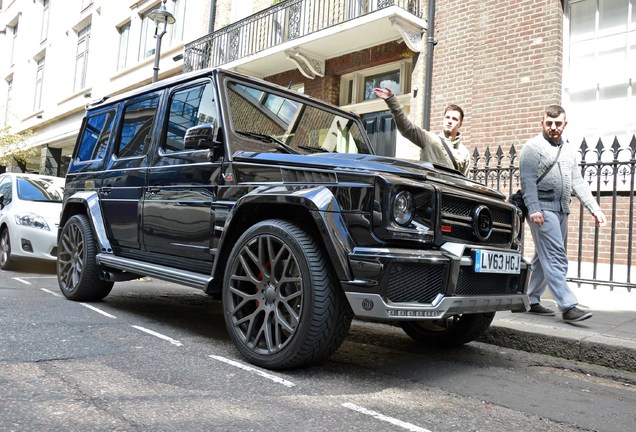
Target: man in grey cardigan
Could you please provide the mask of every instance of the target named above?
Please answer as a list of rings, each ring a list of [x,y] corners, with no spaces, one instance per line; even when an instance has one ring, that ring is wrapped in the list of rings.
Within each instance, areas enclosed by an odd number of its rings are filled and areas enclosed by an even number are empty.
[[[535,255],[531,263],[532,271],[528,287],[528,293],[531,305],[529,313],[552,316],[556,313],[540,304],[541,296],[549,286],[565,322],[576,322],[590,318],[593,314],[577,307],[578,301],[567,282],[568,260],[565,248],[565,241],[568,230],[571,196],[574,194],[595,218],[597,226],[605,226],[606,218],[590,191],[588,185],[582,177],[577,159],[577,152],[575,148],[562,140],[562,133],[567,124],[565,110],[556,104],[546,108],[542,123],[543,132],[529,140],[523,147],[520,158],[520,177],[524,200],[528,210],[528,221],[535,247]]]
[[[464,116],[463,110],[457,105],[448,105],[444,111],[443,128],[443,134],[437,135],[414,125],[406,116],[402,107],[389,88],[375,88],[374,92],[376,96],[384,100],[388,106],[394,118],[397,128],[403,136],[421,148],[420,155],[420,160],[429,162],[456,169],[467,177],[469,171],[470,157],[469,150],[462,144],[459,129],[462,125]]]

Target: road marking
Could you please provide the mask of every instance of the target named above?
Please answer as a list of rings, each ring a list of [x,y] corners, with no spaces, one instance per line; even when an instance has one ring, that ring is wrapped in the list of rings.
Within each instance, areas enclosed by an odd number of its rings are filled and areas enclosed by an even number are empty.
[[[165,340],[176,346],[183,346],[183,344],[179,341],[159,333],[143,327],[135,325],[132,325],[132,327],[149,334],[154,336]]]
[[[23,279],[57,279],[57,276],[24,276]],[[16,277],[12,278],[15,279],[19,279]]]
[[[369,415],[375,418],[392,424],[414,432],[432,432],[427,429],[425,429],[407,422],[402,421],[391,417],[386,416],[382,414],[359,406],[351,403],[343,403],[342,406],[355,411],[359,412],[363,414]]]
[[[41,290],[50,294],[57,297],[64,297],[61,294],[54,292],[44,288],[40,288]]]
[[[17,281],[27,285],[31,285],[31,282],[30,282],[18,277],[13,277],[13,279]]]
[[[80,305],[81,305],[92,310],[105,316],[109,318],[116,319],[116,316],[110,314],[106,312],[101,310],[98,308],[88,304],[84,303],[80,303]]]
[[[223,357],[214,355],[210,355],[208,356],[214,359],[226,363],[239,368],[256,374],[260,376],[278,383],[290,388],[295,386],[295,384],[289,381],[272,374],[267,373],[263,371]]]

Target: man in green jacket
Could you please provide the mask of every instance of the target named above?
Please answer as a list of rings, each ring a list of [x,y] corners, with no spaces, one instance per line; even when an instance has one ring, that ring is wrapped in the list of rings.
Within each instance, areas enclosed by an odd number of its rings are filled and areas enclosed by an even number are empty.
[[[470,162],[470,153],[461,141],[459,129],[462,125],[464,116],[463,110],[458,105],[450,105],[444,110],[443,127],[443,134],[438,135],[414,125],[406,116],[402,107],[395,97],[393,92],[387,88],[375,88],[374,92],[376,96],[384,100],[388,106],[395,120],[397,128],[402,135],[420,148],[420,160],[456,169],[466,176],[468,175]]]

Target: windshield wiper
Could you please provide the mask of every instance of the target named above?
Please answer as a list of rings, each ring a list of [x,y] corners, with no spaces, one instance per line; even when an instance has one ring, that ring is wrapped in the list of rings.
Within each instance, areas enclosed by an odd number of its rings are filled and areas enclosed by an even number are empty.
[[[268,143],[277,144],[281,148],[289,153],[298,154],[300,153],[292,147],[286,144],[282,141],[270,135],[255,132],[247,131],[234,131],[238,134],[245,136],[264,142]]]
[[[331,153],[330,151],[321,147],[316,147],[300,145],[299,144],[298,148],[309,151],[313,153]]]

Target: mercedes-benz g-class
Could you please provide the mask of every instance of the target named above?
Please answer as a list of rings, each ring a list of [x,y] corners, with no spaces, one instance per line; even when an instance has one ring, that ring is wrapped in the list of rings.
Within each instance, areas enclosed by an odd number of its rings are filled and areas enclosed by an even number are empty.
[[[239,351],[252,363],[272,369],[300,366],[327,358],[345,340],[353,316],[398,323],[410,337],[425,344],[456,345],[474,340],[488,328],[496,311],[527,309],[527,263],[521,258],[519,238],[522,222],[516,209],[501,193],[463,177],[460,173],[425,162],[403,160],[375,155],[360,118],[323,102],[270,83],[223,70],[211,69],[182,75],[88,105],[68,171],[59,234],[57,273],[62,293],[73,301],[97,301],[109,295],[114,283],[146,276],[198,288],[220,299],[228,332]]]

